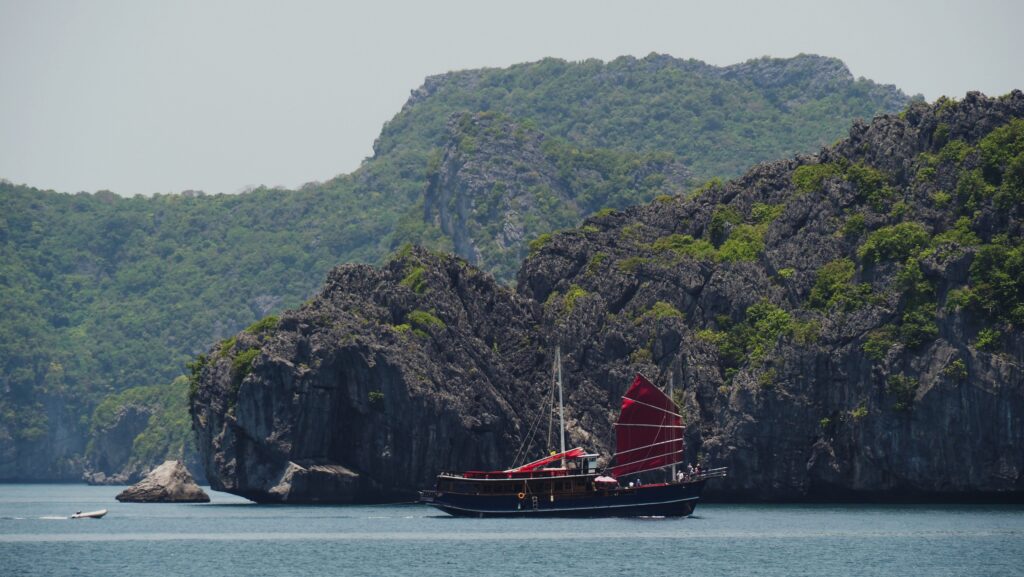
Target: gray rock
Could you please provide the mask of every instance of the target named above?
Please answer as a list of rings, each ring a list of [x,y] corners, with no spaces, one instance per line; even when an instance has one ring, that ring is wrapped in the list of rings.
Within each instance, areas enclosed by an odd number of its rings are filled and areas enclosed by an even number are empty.
[[[91,441],[87,448],[85,456],[85,470],[81,478],[88,483],[95,485],[128,485],[136,483],[144,478],[149,471],[157,467],[163,459],[180,456],[190,471],[196,471],[195,480],[199,483],[206,483],[198,453],[188,445],[181,454],[156,455],[145,461],[131,455],[135,439],[146,430],[154,414],[165,408],[144,403],[132,402],[118,408],[114,416],[106,426],[99,427],[94,425],[91,431]]]
[[[86,461],[86,470],[83,475],[83,479],[90,484],[101,485],[129,484],[136,483],[144,477],[146,472],[145,468],[139,464],[130,462],[131,451],[134,439],[145,430],[152,413],[152,407],[129,404],[119,408],[115,417],[108,427],[94,431],[92,444],[87,452]]]
[[[944,294],[966,285],[975,248],[949,244],[922,258],[920,267],[934,291],[936,334],[913,346],[894,344],[879,361],[866,357],[863,348],[870,332],[898,322],[908,304],[896,281],[902,262],[867,263],[856,256],[865,234],[841,232],[848,216],[862,213],[867,231],[901,221],[895,205],[933,234],[950,229],[965,208],[957,196],[941,211],[931,199],[942,182],[916,178],[922,152],[936,153],[943,145],[933,136],[941,125],[946,137],[972,143],[1012,118],[1024,118],[1024,94],[1018,91],[996,100],[973,94],[956,105],[920,106],[852,128],[850,138],[821,153],[757,166],[742,177],[687,198],[677,197],[588,219],[583,228],[556,234],[521,266],[515,293],[460,259],[416,249],[401,253],[380,269],[350,264],[333,270],[320,294],[301,308],[284,314],[275,331],[262,335],[240,334],[232,351],[213,350],[204,361],[191,402],[193,423],[212,487],[267,502],[365,502],[410,498],[443,470],[500,469],[545,452],[544,435],[529,437],[534,423],[545,423],[553,345],[562,346],[568,440],[609,456],[614,442],[613,425],[620,399],[635,372],[643,372],[663,385],[672,370],[685,419],[688,459],[731,468],[729,477],[708,485],[707,497],[755,500],[918,499],[1019,499],[1024,492],[1024,339],[1019,326],[1005,325],[1001,351],[978,350],[979,314],[944,307]],[[730,206],[749,223],[756,204],[781,206],[779,216],[765,225],[764,249],[745,262],[726,262],[658,250],[656,241],[680,234],[709,240],[715,211]],[[712,335],[744,321],[748,307],[765,299],[797,321],[819,328],[804,340],[786,332],[767,344],[760,359],[729,360]],[[855,282],[871,286],[872,297],[856,310],[810,308],[807,299],[821,266],[842,256],[857,262]],[[816,191],[797,193],[792,178],[797,167],[820,162],[862,163],[883,172],[893,195],[876,208],[846,177],[825,179]],[[1024,221],[1020,206],[1001,211],[989,200],[972,208],[974,232],[987,241],[1000,232],[1019,239]],[[901,399],[887,385],[897,376],[918,384]],[[738,226],[725,223],[722,238]]]
[[[193,420],[211,487],[263,502],[361,502],[409,499],[441,469],[452,467],[470,468],[513,459],[518,432],[526,427],[522,407],[539,403],[529,396],[533,388],[518,385],[515,368],[546,362],[530,329],[539,320],[538,309],[458,258],[438,256],[416,248],[381,269],[349,264],[332,271],[321,293],[303,308],[283,314],[276,331],[266,337],[242,333],[232,351],[211,354],[203,371],[203,381],[192,401]],[[258,349],[249,372],[240,372],[235,360],[242,351]],[[419,268],[422,272],[420,292],[401,282]]]
[[[581,165],[570,168],[558,165],[558,158],[545,148],[546,136],[541,132],[494,113],[459,113],[452,116],[447,124],[446,142],[439,165],[428,174],[428,184],[424,196],[426,219],[437,223],[442,231],[452,239],[454,251],[471,264],[490,271],[501,280],[512,280],[519,265],[528,253],[528,241],[540,233],[576,225],[584,217],[609,204],[609,199],[592,191],[610,189],[610,178],[628,178],[631,186],[639,189],[646,178],[658,174],[660,185],[647,191],[647,199],[663,194],[672,194],[684,188],[690,173],[677,158],[666,155],[645,157],[638,154],[628,175],[609,175]],[[577,154],[595,154],[600,151],[585,148]],[[544,191],[547,201],[543,203],[537,191]]]
[[[182,502],[210,502],[209,496],[195,483],[191,474],[181,461],[167,461],[148,474],[143,480],[118,494],[115,498],[121,502],[144,502],[159,503]]]

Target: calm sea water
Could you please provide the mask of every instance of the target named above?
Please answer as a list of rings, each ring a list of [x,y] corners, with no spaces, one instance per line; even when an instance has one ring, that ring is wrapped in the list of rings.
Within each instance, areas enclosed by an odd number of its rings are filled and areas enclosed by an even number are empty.
[[[119,504],[113,496],[123,488],[70,485],[0,485],[0,576],[230,576],[527,575],[591,576],[634,575],[649,577],[665,575],[1024,575],[1024,508],[1016,506],[889,506],[699,505],[694,516],[684,519],[611,519],[589,520],[529,519],[457,519],[420,505],[364,506],[259,506],[228,494],[211,492],[211,504]],[[69,520],[68,514],[104,508],[110,511],[102,520]]]

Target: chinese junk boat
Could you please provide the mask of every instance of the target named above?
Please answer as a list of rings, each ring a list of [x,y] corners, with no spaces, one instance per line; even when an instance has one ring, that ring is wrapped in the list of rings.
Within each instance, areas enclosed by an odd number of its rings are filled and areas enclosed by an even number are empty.
[[[559,399],[562,436],[561,452],[512,469],[500,471],[475,471],[439,474],[435,490],[421,492],[420,500],[452,515],[481,517],[504,516],[596,517],[631,516],[687,516],[693,512],[707,479],[726,476],[725,468],[675,474],[676,465],[682,461],[684,451],[682,419],[673,400],[639,373],[623,398],[619,420],[616,424],[616,463],[611,469],[611,476],[597,470],[597,456],[579,447],[566,451],[564,447],[564,419],[561,414],[561,381],[559,377]],[[642,482],[660,477],[660,482]]]

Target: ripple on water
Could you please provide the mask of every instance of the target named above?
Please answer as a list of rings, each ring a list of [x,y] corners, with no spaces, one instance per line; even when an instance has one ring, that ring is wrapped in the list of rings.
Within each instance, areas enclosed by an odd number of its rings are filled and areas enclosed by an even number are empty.
[[[6,485],[0,489],[0,574],[26,577],[76,575],[151,577],[166,575],[200,576],[219,575],[414,575],[424,577],[459,574],[514,575],[604,575],[754,574],[770,576],[837,574],[880,575],[907,574],[948,575],[1018,574],[1024,563],[1024,507],[702,505],[699,515],[686,519],[457,519],[420,506],[255,506],[229,495],[212,492],[213,504],[140,505],[115,503],[116,487]],[[108,508],[105,519],[52,524],[68,517],[57,513]]]

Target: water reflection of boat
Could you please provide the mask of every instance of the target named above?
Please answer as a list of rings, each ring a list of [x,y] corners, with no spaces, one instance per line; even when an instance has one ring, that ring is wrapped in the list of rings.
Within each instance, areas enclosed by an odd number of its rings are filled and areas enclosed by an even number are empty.
[[[676,473],[676,465],[682,462],[684,451],[682,418],[674,401],[643,376],[638,374],[624,396],[616,429],[615,464],[607,471],[598,471],[597,456],[577,447],[566,452],[564,445],[564,419],[561,408],[561,381],[559,368],[559,410],[562,427],[561,452],[514,468],[501,471],[475,471],[439,474],[434,490],[421,491],[421,501],[456,516],[551,516],[574,517],[649,516],[684,516],[692,514],[707,479],[726,476],[726,468]]]
[[[108,511],[105,509],[94,511],[88,512],[84,512],[79,511],[74,514],[69,518],[73,519],[77,519],[92,518],[97,519],[101,518],[106,515]]]

